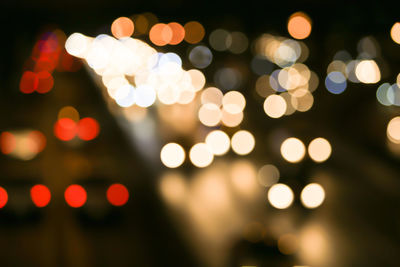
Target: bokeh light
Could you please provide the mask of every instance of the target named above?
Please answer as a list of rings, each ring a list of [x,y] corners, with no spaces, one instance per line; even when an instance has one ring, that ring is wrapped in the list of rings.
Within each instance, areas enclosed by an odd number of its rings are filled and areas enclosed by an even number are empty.
[[[184,25],[185,35],[184,40],[189,43],[191,44],[195,44],[199,42],[203,39],[205,34],[205,30],[204,28],[199,22],[195,21],[190,21],[192,22],[189,22]]]
[[[214,50],[219,51],[224,51],[228,49],[231,45],[232,43],[232,39],[231,34],[227,31],[223,29],[217,29],[213,31],[212,31],[210,35],[209,36],[209,41],[210,45]]]
[[[198,45],[191,50],[189,54],[189,59],[193,66],[200,69],[203,69],[210,65],[212,61],[213,57],[211,50],[207,47],[203,45]]]
[[[288,31],[291,36],[296,39],[303,39],[307,38],[310,34],[312,29],[311,19],[305,13],[301,12],[297,12],[293,14],[289,17],[289,18],[287,26]]]
[[[246,155],[250,153],[254,149],[255,145],[255,139],[253,135],[248,131],[244,130],[240,130],[235,133],[232,137],[231,142],[232,149],[236,154],[241,155]]]
[[[243,95],[243,94],[237,91],[230,91],[224,95],[222,101],[224,111],[225,109],[228,113],[235,114],[242,112],[246,105],[246,100]]]
[[[128,190],[124,185],[120,184],[112,184],[107,190],[106,195],[107,199],[111,205],[116,206],[122,206],[126,204],[129,198],[129,194]]]
[[[165,145],[164,145],[162,149],[161,148],[160,157],[162,162],[166,167],[171,168],[176,168],[178,167],[184,162],[185,158],[185,152],[183,148],[179,144],[175,143],[169,143]]]
[[[398,116],[390,120],[387,126],[387,136],[389,140],[393,143],[398,144],[400,144],[400,117]]]
[[[193,165],[197,167],[202,168],[209,166],[213,161],[214,157],[213,153],[211,149],[207,144],[203,143],[197,143],[190,149],[189,153],[189,157]]]
[[[78,124],[78,131],[77,133],[79,138],[83,140],[88,141],[93,139],[97,137],[100,131],[100,127],[98,122],[95,119],[88,117],[80,120]]]
[[[379,103],[380,103],[385,106],[389,106],[393,104],[391,102],[388,98],[388,92],[391,87],[392,86],[388,83],[383,83],[383,84],[379,86],[376,92],[376,97]]]
[[[220,130],[214,130],[209,133],[206,137],[205,142],[211,150],[214,155],[223,155],[227,153],[230,147],[230,140],[228,135],[224,132]]]
[[[224,125],[228,127],[235,127],[239,125],[242,121],[244,117],[243,112],[236,113],[234,114],[230,113],[224,109],[222,109],[222,116],[221,120],[223,124]]]
[[[68,186],[64,193],[65,200],[68,205],[74,208],[78,208],[83,206],[86,202],[87,198],[87,194],[85,189],[82,186],[75,184]]]
[[[390,104],[396,106],[400,106],[400,86],[396,83],[394,83],[388,88],[386,93],[386,97]]]
[[[40,207],[44,207],[48,205],[50,201],[51,197],[51,195],[50,191],[46,186],[39,184],[34,186],[33,186],[30,191],[30,195],[33,203],[34,203],[35,206]]]
[[[203,73],[199,70],[195,69],[190,69],[192,70],[188,70],[187,72],[190,76],[192,84],[195,90],[196,91],[200,91],[204,87],[206,80],[206,79]]]
[[[27,161],[35,158],[37,154],[43,151],[46,146],[46,138],[42,132],[35,130],[20,130],[8,132],[6,131],[1,133],[0,138],[1,153],[17,159]]]
[[[259,183],[259,184],[265,187],[269,187],[278,182],[279,181],[280,173],[277,167],[271,164],[267,164],[263,166],[258,170],[257,178]]]
[[[147,85],[141,85],[137,87],[135,93],[135,101],[138,106],[143,107],[148,107],[154,104],[154,103],[156,99],[156,94],[155,90],[151,87]]]
[[[34,92],[38,88],[39,80],[37,74],[31,71],[25,71],[22,76],[20,82],[19,86],[22,93],[29,94]]]
[[[0,187],[0,208],[2,208],[7,204],[8,200],[8,195],[6,190],[2,187]]]
[[[324,138],[319,137],[311,141],[308,147],[308,153],[311,159],[315,161],[316,162],[323,162],[327,160],[330,156],[332,151],[331,145],[330,145],[329,141]]]
[[[153,26],[150,30],[149,35],[150,41],[154,44],[158,46],[162,46],[166,45],[171,42],[171,41],[173,37],[173,32],[170,27],[166,24],[162,23],[158,23]]]
[[[230,51],[235,54],[240,54],[246,51],[246,50],[248,46],[248,39],[246,35],[244,33],[240,32],[232,32],[230,36],[231,36],[232,42],[231,40],[231,44],[229,47],[229,51]]]
[[[268,191],[268,200],[270,204],[274,207],[278,209],[285,209],[289,207],[292,203],[294,198],[293,192],[290,187],[284,184],[280,183],[279,183],[270,187]]]
[[[52,75],[47,71],[41,71],[36,74],[38,79],[38,84],[36,90],[39,93],[43,94],[48,92],[53,88],[54,84],[54,80]]]
[[[220,109],[217,105],[211,103],[207,103],[203,105],[202,105],[198,113],[198,117],[201,123],[206,126],[212,127],[218,125],[222,117],[222,113]]]
[[[68,118],[74,121],[74,122],[78,122],[80,118],[79,112],[73,107],[71,106],[64,106],[58,113],[58,119],[67,118]]]
[[[174,205],[178,205],[184,201],[186,195],[187,187],[185,179],[180,173],[165,173],[160,179],[159,189],[163,198],[169,203]]]
[[[223,94],[221,90],[215,87],[209,87],[205,89],[204,89],[201,94],[201,103],[204,104],[208,103],[212,103],[218,106],[219,108],[222,104]]]
[[[74,33],[70,35],[66,41],[65,46],[67,52],[71,55],[76,57],[83,58],[85,57],[90,46],[92,38],[87,37],[80,33]]]
[[[323,202],[325,198],[325,191],[321,185],[317,183],[311,183],[304,187],[301,193],[301,201],[303,205],[307,208],[311,208],[310,209],[319,207]]]
[[[54,133],[57,138],[63,141],[67,141],[71,140],[75,137],[78,132],[78,126],[76,122],[69,118],[60,118],[62,119],[58,119],[54,126]]]
[[[280,150],[282,157],[287,161],[292,163],[296,163],[301,161],[304,157],[306,152],[305,147],[302,141],[296,138],[292,137],[291,138],[287,138],[281,145]]]
[[[265,112],[269,117],[274,118],[278,118],[282,117],[285,113],[287,108],[287,105],[285,100],[282,96],[273,94],[267,97],[264,102],[263,107]]]
[[[17,141],[16,142],[16,137],[12,133],[5,131],[1,133],[0,138],[0,147],[2,154],[6,154],[5,155],[12,153],[16,147]]]
[[[185,32],[184,27],[180,24],[176,22],[172,22],[167,24],[170,28],[172,31],[172,36],[170,41],[169,44],[174,45],[176,45],[182,42],[185,36]]]
[[[256,170],[254,164],[250,161],[246,159],[241,159],[233,162],[230,169],[231,182],[236,192],[242,196],[248,198],[253,198],[259,188],[256,178]]]
[[[112,24],[111,27],[111,31],[115,38],[119,39],[127,37],[129,37],[133,34],[134,30],[134,25],[133,21],[129,18],[125,17],[120,17],[116,19],[115,19]]]
[[[400,22],[396,22],[392,27],[390,33],[392,40],[398,44],[400,44]]]
[[[334,94],[341,94],[345,90],[347,86],[346,77],[340,72],[335,71],[330,73],[329,73],[325,80],[325,85],[328,91]]]
[[[359,81],[363,83],[370,84],[376,83],[380,81],[381,77],[380,69],[374,60],[363,60],[357,64],[355,71],[357,77]]]
[[[231,90],[237,90],[240,86],[242,82],[242,76],[240,72],[237,69],[229,67],[225,67],[216,71],[214,75],[214,81],[218,87],[226,91]]]

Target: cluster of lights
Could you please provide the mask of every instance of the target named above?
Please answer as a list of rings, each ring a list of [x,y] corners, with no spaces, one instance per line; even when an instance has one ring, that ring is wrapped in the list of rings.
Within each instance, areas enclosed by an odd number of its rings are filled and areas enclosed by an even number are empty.
[[[195,44],[200,42],[204,38],[205,32],[204,28],[198,21],[191,21],[182,26],[179,22],[159,23],[158,19],[154,14],[146,12],[146,13],[134,15],[130,18],[126,17],[122,17],[118,18],[112,23],[111,30],[112,33],[115,38],[119,39],[132,36],[148,35],[149,39],[153,44],[158,46],[173,45],[178,45],[184,40],[190,44]]]
[[[90,67],[98,74],[102,77],[102,81],[107,90],[109,96],[120,106],[126,108],[135,104],[141,107],[148,107],[154,104],[157,98],[161,103],[169,105],[177,103],[182,104],[187,104],[193,101],[196,92],[202,89],[205,83],[205,78],[202,72],[196,69],[186,71],[182,69],[182,60],[176,53],[157,53],[156,50],[140,40],[128,37],[117,39],[107,35],[102,34],[93,39],[78,33],[74,33],[67,39],[66,46],[67,51],[72,55],[85,59]]]
[[[198,117],[200,122],[204,125],[209,127],[213,127],[218,125],[221,123],[228,127],[236,127],[242,122],[243,118],[243,111],[246,105],[246,101],[244,97],[240,92],[236,91],[230,91],[225,94],[222,93],[222,91],[215,87],[209,87],[202,92],[201,97],[201,102],[202,104],[198,112]]]
[[[226,67],[217,70],[214,76],[215,86],[203,88],[206,84],[206,78],[200,70],[208,67],[214,58],[211,51],[204,43],[189,47],[188,60],[197,69],[183,70],[181,57],[174,53],[161,53],[142,41],[131,36],[148,35],[150,42],[157,46],[176,45],[185,40],[188,44],[197,44],[205,37],[205,30],[199,22],[189,22],[183,26],[177,22],[162,23],[148,14],[140,14],[130,18],[122,17],[115,20],[111,27],[112,37],[104,34],[91,38],[75,32],[67,39],[65,47],[71,55],[84,59],[89,67],[99,76],[111,99],[122,108],[123,114],[132,122],[138,121],[146,116],[148,107],[157,104],[160,118],[174,128],[174,122],[165,118],[165,107],[193,107],[200,123],[207,127],[238,127],[243,120],[246,99],[238,90],[243,75],[236,68]],[[297,12],[290,17],[287,25],[289,33],[293,39],[265,34],[256,40],[254,46],[256,54],[251,64],[253,71],[259,75],[256,84],[256,93],[265,98],[264,111],[270,118],[279,118],[285,115],[290,115],[297,111],[304,112],[309,110],[315,101],[312,93],[318,86],[319,80],[316,74],[303,63],[308,59],[309,49],[302,40],[310,35],[312,28],[311,20],[304,12]],[[161,148],[160,155],[161,161],[167,168],[178,168],[188,158],[193,165],[199,168],[210,166],[216,156],[223,156],[230,150],[239,155],[246,155],[253,151],[255,144],[254,136],[248,131],[242,130],[236,131],[231,137],[221,129],[210,131],[203,141],[194,144],[187,151],[179,143],[168,143]],[[280,175],[278,169],[273,165],[265,165],[259,171],[257,177],[260,184],[265,187],[269,187],[268,198],[273,207],[288,208],[293,201],[293,192],[287,185],[277,183]],[[243,53],[248,47],[248,38],[242,33],[217,29],[209,35],[209,46],[216,51],[229,51],[235,54]],[[281,148],[282,157],[289,162],[296,163],[303,159],[307,151],[302,141],[296,138],[289,138],[282,143]],[[308,155],[316,162],[322,162],[328,159],[331,153],[331,146],[325,138],[316,138],[308,145]],[[319,206],[324,201],[324,189],[320,186],[309,185],[302,190],[301,199],[304,206],[311,208]],[[362,60],[359,73],[364,73],[363,83],[372,83],[371,76],[366,77],[364,69],[370,71],[372,62]],[[236,179],[238,187],[242,184],[242,179]],[[272,71],[272,64],[278,65],[278,69]],[[191,113],[181,115],[189,118]],[[279,204],[279,199],[283,199],[283,203]],[[74,120],[68,117],[63,119]]]
[[[314,100],[312,93],[318,87],[318,76],[303,63],[308,57],[308,48],[303,42],[269,34],[264,34],[256,40],[255,49],[257,54],[253,65],[256,73],[260,75],[256,82],[256,91],[260,96],[265,97],[263,108],[268,117],[275,118],[279,118],[285,115],[290,115],[297,111],[303,112],[307,111],[312,107]],[[288,23],[288,29],[289,33],[293,38],[300,39],[305,39],[311,34],[311,21],[305,13],[297,12],[290,17]],[[272,68],[268,65],[267,61],[271,62],[281,67],[271,72]],[[266,69],[263,65],[267,65]]]
[[[86,203],[87,199],[87,191],[80,185],[74,184],[67,187],[64,193],[64,197],[67,204],[73,208],[77,208],[81,207]],[[106,197],[109,203],[114,206],[122,206],[126,204],[129,198],[129,193],[127,189],[124,185],[120,184],[113,184],[108,187],[106,193]],[[51,193],[48,187],[42,184],[38,184],[31,187],[30,192],[30,196],[32,201],[35,206],[41,208],[46,207],[50,203],[51,199]],[[9,196],[5,188],[0,187],[0,208],[2,208],[8,203]]]
[[[294,137],[290,137],[283,141],[280,148],[281,154],[283,158],[287,161],[291,163],[297,163],[301,161],[304,157],[306,153],[306,149],[304,143],[299,139]],[[324,138],[319,137],[311,141],[308,147],[308,153],[311,159],[316,162],[319,163],[326,161],[330,157],[332,150],[331,146],[328,140]]]
[[[347,81],[354,83],[375,84],[381,80],[381,71],[375,59],[380,58],[380,49],[378,44],[374,38],[370,36],[361,39],[357,44],[358,55],[356,59],[352,59],[351,55],[346,51],[342,50],[336,53],[332,61],[327,68],[327,76],[325,80],[325,86],[329,92],[336,94],[340,94],[344,92],[347,87]]]
[[[379,86],[376,92],[376,97],[379,103],[385,106],[400,106],[400,73],[396,76],[396,81],[392,84],[385,82]],[[386,135],[389,142],[387,143],[389,148],[392,152],[397,154],[399,150],[398,149],[400,142],[400,117],[395,115],[388,123],[386,129]],[[392,39],[395,43],[400,44],[400,22],[396,22],[392,27],[390,33]]]
[[[294,199],[294,195],[292,190],[287,184],[277,183],[270,187],[268,191],[268,200],[270,204],[274,207],[278,209],[285,209],[291,206]],[[300,196],[301,202],[304,207],[311,209],[319,207],[323,202],[325,198],[325,191],[321,185],[317,183],[311,183],[306,185],[301,192]]]
[[[54,125],[54,135],[59,139],[63,141],[68,141],[72,140],[76,137],[82,140],[87,141],[92,140],[97,137],[100,131],[100,127],[98,122],[94,118],[88,117],[79,119],[79,115],[78,111],[74,108],[70,106],[66,106],[59,111],[58,115],[58,119]]]
[[[32,159],[36,157],[38,153],[42,152],[46,146],[46,138],[42,132],[35,130],[22,130],[20,131],[5,131],[0,134],[0,147],[1,153],[18,159],[27,161]]]
[[[167,24],[163,23],[158,23],[153,26],[150,30],[149,35],[150,41],[154,44],[158,46],[163,46],[168,44],[172,45],[176,45],[180,43],[184,40],[190,44],[195,44],[200,42],[204,38],[205,32],[204,28],[198,21],[192,21],[187,23],[183,26],[176,22],[172,22]]]
[[[189,159],[193,165],[199,168],[203,168],[209,166],[213,161],[215,156],[221,156],[226,154],[231,147],[234,152],[239,155],[247,155],[255,148],[255,140],[253,135],[248,131],[244,130],[240,130],[235,133],[230,140],[228,135],[223,130],[212,130],[206,137],[204,142],[197,143],[190,148],[189,153]],[[168,168],[176,168],[182,165],[186,157],[186,153],[182,146],[176,143],[169,143],[164,145],[160,153],[161,162]]]
[[[112,33],[118,39],[102,34],[93,39],[78,33],[72,34],[67,40],[65,45],[68,52],[72,55],[85,59],[90,67],[100,76],[103,83],[107,89],[108,94],[125,111],[135,106],[146,108],[155,103],[156,97],[163,105],[188,104],[194,100],[197,92],[202,90],[206,82],[204,75],[201,71],[194,69],[188,71],[182,70],[182,59],[176,53],[159,53],[142,41],[129,37],[134,33],[135,25],[129,18],[123,17],[115,20],[111,28]],[[198,111],[198,119],[204,126],[214,127],[222,124],[227,127],[237,127],[242,121],[246,101],[242,93],[235,91],[230,91],[224,94],[217,87],[209,87],[201,93],[201,105]],[[194,144],[188,152],[188,156],[193,165],[202,168],[211,164],[215,155],[219,155],[220,151],[216,151],[214,138],[223,139],[226,152],[231,145],[233,151],[240,155],[246,155],[254,149],[255,143],[253,135],[247,131],[240,131],[234,134],[231,141],[224,132],[219,131],[226,135],[212,134],[206,138],[206,142]],[[178,167],[184,162],[186,154],[182,147],[175,143],[169,143],[162,148],[160,155],[162,163],[166,166],[172,168]],[[189,59],[195,67],[203,68],[209,65],[212,59],[211,51],[207,47],[200,45],[193,48],[189,54]],[[184,34],[183,39],[192,44],[199,42],[204,36],[204,29],[198,22],[190,22],[183,26]],[[150,40],[157,45],[161,45],[156,40],[161,36],[169,36],[168,32],[173,25],[178,29],[178,25],[169,24],[155,23],[148,32]],[[242,38],[247,44],[247,37],[243,36],[238,33],[232,33],[230,38],[236,39],[235,44],[231,46],[232,52],[239,53],[238,44]],[[163,39],[166,45],[171,43]],[[133,114],[126,114],[129,118]]]
[[[68,54],[62,46],[65,41],[65,34],[59,30],[55,30],[53,31],[42,34],[34,47],[30,57],[26,62],[24,66],[24,71],[20,80],[19,88],[22,93],[27,94],[35,92],[42,94],[49,92],[54,87],[53,71],[57,69],[59,71],[75,71],[79,69],[80,65],[78,61]]]

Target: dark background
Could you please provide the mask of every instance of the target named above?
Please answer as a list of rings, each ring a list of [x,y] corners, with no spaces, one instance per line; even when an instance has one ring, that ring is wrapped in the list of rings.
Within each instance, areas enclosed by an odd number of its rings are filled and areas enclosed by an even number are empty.
[[[278,121],[268,120],[258,111],[263,101],[255,100],[245,109],[249,115],[245,125],[254,131],[259,146],[266,147],[268,134],[280,129],[289,129],[307,143],[315,136],[326,136],[333,146],[332,158],[320,168],[331,175],[329,182],[335,192],[319,213],[318,220],[328,221],[334,234],[340,237],[334,253],[340,266],[400,266],[397,254],[400,250],[400,191],[399,158],[389,152],[386,145],[386,125],[389,120],[400,113],[399,107],[384,107],[377,102],[375,95],[377,85],[350,84],[344,94],[338,95],[328,94],[323,83],[327,66],[337,51],[346,48],[355,58],[358,39],[371,34],[380,44],[382,56],[387,62],[387,75],[380,81],[393,83],[400,70],[400,47],[391,40],[389,32],[394,22],[398,21],[398,8],[382,2],[284,1],[198,1],[100,1],[1,1],[0,88],[0,131],[28,126],[45,132],[48,143],[44,154],[29,162],[21,162],[0,156],[0,183],[9,189],[9,194],[21,195],[22,200],[13,202],[0,212],[0,266],[204,266],[204,261],[193,253],[182,236],[179,228],[171,219],[156,191],[154,173],[138,152],[131,148],[125,132],[120,129],[107,109],[99,91],[84,69],[74,73],[55,73],[55,88],[47,95],[21,95],[17,88],[23,65],[40,33],[49,25],[58,27],[68,35],[74,32],[81,32],[90,36],[109,32],[109,26],[115,18],[152,11],[162,22],[199,20],[205,27],[207,36],[215,28],[244,31],[251,41],[264,32],[287,36],[286,21],[293,12],[302,10],[314,20],[312,34],[305,42],[311,50],[307,65],[319,75],[320,84],[315,94],[315,104],[310,111],[293,115]],[[79,148],[65,146],[52,137],[52,127],[59,109],[66,105],[74,105],[82,115],[97,117],[103,130],[98,139]],[[255,262],[260,266],[292,266],[297,263],[292,257],[280,254],[275,245],[243,240],[232,246],[228,266],[238,266]],[[130,190],[131,198],[127,205],[121,208],[112,208],[93,200],[111,181],[125,183]],[[69,208],[62,199],[65,186],[78,181],[87,188],[89,201],[85,207],[77,210]],[[43,183],[52,188],[53,200],[46,209],[38,209],[27,203],[29,187],[36,183]],[[312,162],[306,161],[294,171],[273,155],[284,175],[300,182],[292,182],[296,194],[307,181],[305,177],[316,171]],[[243,91],[246,96],[251,96],[256,76],[247,76]],[[244,62],[249,62],[252,56],[249,51],[239,57]],[[300,218],[311,217],[313,211],[302,210]],[[216,56],[217,64],[221,65],[228,55]],[[71,160],[78,163],[77,172],[71,171]],[[255,154],[259,159],[265,157],[262,151],[256,149]],[[212,66],[206,71],[213,72]]]

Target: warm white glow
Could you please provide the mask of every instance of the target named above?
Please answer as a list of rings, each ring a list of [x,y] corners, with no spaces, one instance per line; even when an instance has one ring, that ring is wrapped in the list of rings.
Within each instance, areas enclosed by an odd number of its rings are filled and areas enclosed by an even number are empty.
[[[398,144],[400,144],[400,117],[398,116],[390,120],[387,127],[387,136],[389,140],[393,143]]]
[[[357,79],[362,83],[371,84],[379,82],[381,78],[380,70],[378,66],[374,60],[363,60],[357,64],[355,71]]]
[[[203,125],[208,126],[210,127],[215,126],[220,122],[222,115],[220,108],[216,105],[211,103],[207,103],[207,104],[202,105],[200,109],[199,108],[198,116],[200,121]]]
[[[204,143],[197,143],[191,148],[189,153],[189,157],[192,163],[197,167],[201,168],[206,167],[211,164],[214,158],[213,154],[210,148]]]
[[[308,208],[315,208],[321,205],[323,202],[325,198],[325,192],[322,186],[316,183],[311,183],[304,187],[304,188],[301,193],[301,201],[304,206]]]
[[[160,155],[162,163],[167,167],[172,168],[176,168],[178,167],[184,162],[185,158],[185,152],[183,148],[179,144],[175,143],[167,143],[162,149]]]
[[[243,112],[235,113],[237,114],[232,114],[223,109],[222,110],[222,116],[221,120],[224,125],[228,127],[235,127],[239,125],[242,122],[243,118]]]
[[[281,117],[285,114],[287,106],[286,102],[282,96],[273,94],[269,96],[265,99],[263,107],[265,112],[269,117],[273,118],[277,118]]]
[[[309,143],[308,149],[308,153],[311,159],[317,162],[321,162],[325,161],[330,157],[332,149],[330,144],[329,141],[323,138],[317,138],[313,140]]]
[[[180,104],[187,104],[191,103],[194,99],[196,95],[196,93],[193,87],[191,86],[189,86],[180,91],[179,97],[177,101]]]
[[[203,89],[206,80],[204,74],[200,71],[196,69],[192,69],[186,72],[190,75],[192,84],[196,91]]]
[[[123,98],[119,92],[118,94],[119,89],[120,91],[121,89],[121,87],[125,86],[129,87],[126,89],[131,88],[133,90],[134,86],[130,85],[128,81],[125,77],[121,76],[115,76],[109,79],[104,79],[103,83],[106,85],[109,96],[114,99],[117,99],[117,93],[120,99]],[[124,89],[122,89],[122,90],[126,90]]]
[[[390,34],[393,41],[397,43],[398,44],[400,44],[400,22],[397,22],[392,26]]]
[[[294,196],[292,191],[290,187],[284,184],[279,183],[274,185],[269,189],[268,194],[268,199],[271,205],[276,208],[279,209],[285,209],[289,207],[292,204]]]
[[[293,91],[291,91],[291,103],[294,108],[298,111],[303,112],[308,111],[312,106],[314,102],[314,98],[312,94],[306,89],[297,89]]]
[[[224,110],[232,114],[236,114],[241,112],[245,108],[246,102],[246,101],[244,97],[240,92],[236,91],[230,91],[223,96],[222,102]]]
[[[254,149],[255,145],[255,140],[253,135],[249,132],[244,130],[241,130],[237,132],[232,136],[231,145],[234,152],[240,155],[246,155],[248,154]]]
[[[180,94],[179,90],[177,90],[172,86],[167,86],[163,88],[160,88],[157,92],[157,96],[159,101],[164,104],[169,105],[171,105],[177,102],[179,98]]]
[[[94,39],[91,43],[86,55],[85,54],[85,58],[89,66],[95,70],[99,70],[107,68],[111,61],[116,59],[112,57],[112,54],[115,50],[115,44],[119,42],[112,37],[104,34],[101,34]]]
[[[70,55],[81,58],[84,58],[87,51],[90,45],[91,39],[92,38],[87,37],[80,33],[74,33],[70,35],[66,41],[65,46],[66,50]]]
[[[305,154],[305,147],[302,141],[294,137],[286,139],[281,145],[280,149],[282,157],[287,161],[292,163],[296,163],[302,160]]]
[[[223,94],[221,90],[215,87],[209,87],[202,92],[201,97],[201,103],[204,104],[208,103],[212,103],[218,106],[219,108],[222,104]]]
[[[211,150],[214,155],[223,155],[227,153],[230,147],[230,140],[228,135],[224,132],[220,130],[214,130],[208,134],[205,140],[205,142]]]

